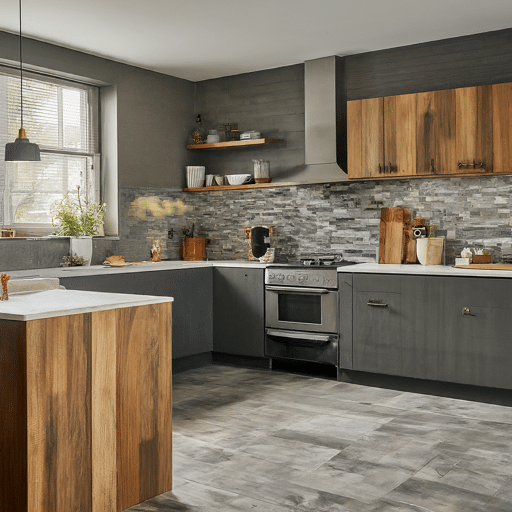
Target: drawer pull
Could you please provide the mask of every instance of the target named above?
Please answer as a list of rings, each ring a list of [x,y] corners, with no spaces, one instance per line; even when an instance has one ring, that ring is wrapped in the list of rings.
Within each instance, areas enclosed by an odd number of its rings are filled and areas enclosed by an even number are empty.
[[[367,303],[368,306],[377,307],[388,307],[388,304],[383,302],[382,300],[369,300]]]
[[[458,164],[459,169],[463,167],[472,167],[475,169],[479,167],[480,169],[484,169],[485,167],[485,163],[483,162],[475,162],[475,160],[473,160],[473,163],[459,161]]]
[[[471,313],[469,308],[467,307],[463,307],[462,310],[462,315],[467,316],[476,316],[475,314]]]

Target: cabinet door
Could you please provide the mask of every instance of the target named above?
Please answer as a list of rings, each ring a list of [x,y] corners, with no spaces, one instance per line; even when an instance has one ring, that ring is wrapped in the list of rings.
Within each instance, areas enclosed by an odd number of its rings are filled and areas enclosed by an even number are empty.
[[[492,387],[512,389],[512,373],[509,368],[512,357],[512,344],[510,338],[510,321],[512,314],[512,281],[508,279],[464,278],[452,278],[437,278],[435,286],[429,290],[429,301],[438,305],[434,314],[431,314],[427,325],[428,333],[426,351],[428,373],[427,378],[437,380]],[[467,314],[463,314],[463,308],[467,308]]]
[[[455,90],[456,98],[456,162],[453,162],[453,172],[468,173],[489,172],[493,170],[493,136],[492,119],[493,115],[492,94],[492,86],[477,86],[479,87],[460,88]]]
[[[402,353],[401,349],[402,329],[402,309],[399,277],[395,276],[363,275],[353,274],[353,369],[356,370],[396,375],[402,374]]]
[[[493,166],[495,172],[503,172],[512,173],[512,83],[492,85],[493,113],[493,137],[494,159]]]
[[[403,176],[416,174],[416,124],[417,114],[416,109],[417,95],[413,94],[407,95],[384,97],[384,144],[385,174],[389,176]]]
[[[230,268],[213,268],[213,351],[242,356],[264,357],[264,269]]]
[[[455,89],[421,93],[417,93],[416,108],[416,175],[450,174],[454,172],[456,160],[455,150],[456,117],[455,102]]]
[[[384,163],[383,142],[383,98],[372,98],[368,99],[349,101],[347,105],[347,142],[348,178],[355,179],[382,176],[382,172]]]

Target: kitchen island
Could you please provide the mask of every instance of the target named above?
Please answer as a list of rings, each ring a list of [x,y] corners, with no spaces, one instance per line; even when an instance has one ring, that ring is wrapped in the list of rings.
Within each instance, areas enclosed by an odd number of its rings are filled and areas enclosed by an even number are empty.
[[[65,512],[72,510],[99,512],[119,511],[172,488],[171,323],[172,298],[56,289],[11,293],[8,301],[0,302],[0,486],[2,493],[0,511]]]

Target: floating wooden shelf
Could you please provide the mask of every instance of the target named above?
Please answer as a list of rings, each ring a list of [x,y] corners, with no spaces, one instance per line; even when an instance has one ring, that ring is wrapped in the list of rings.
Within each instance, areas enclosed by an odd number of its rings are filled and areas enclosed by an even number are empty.
[[[294,186],[299,184],[295,182],[279,182],[277,183],[264,183],[260,184],[238,185],[233,186],[229,185],[217,186],[202,187],[194,188],[183,188],[182,191],[187,192],[197,192],[218,191],[241,190],[251,189],[266,188],[278,187],[289,186]]]
[[[262,139],[240,140],[215,143],[193,144],[187,145],[185,149],[202,150],[209,150],[226,149],[239,147],[243,147],[263,145],[268,144],[281,142],[283,140],[281,139],[260,138]]]

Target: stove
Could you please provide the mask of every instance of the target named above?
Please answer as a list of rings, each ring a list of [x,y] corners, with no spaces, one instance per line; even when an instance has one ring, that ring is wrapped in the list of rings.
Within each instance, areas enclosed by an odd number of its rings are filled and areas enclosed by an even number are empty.
[[[273,357],[338,365],[339,317],[339,307],[337,277],[337,267],[355,264],[344,260],[338,261],[333,257],[303,258],[300,262],[284,264],[270,264],[265,270],[265,314],[266,328],[265,353],[272,363]]]

